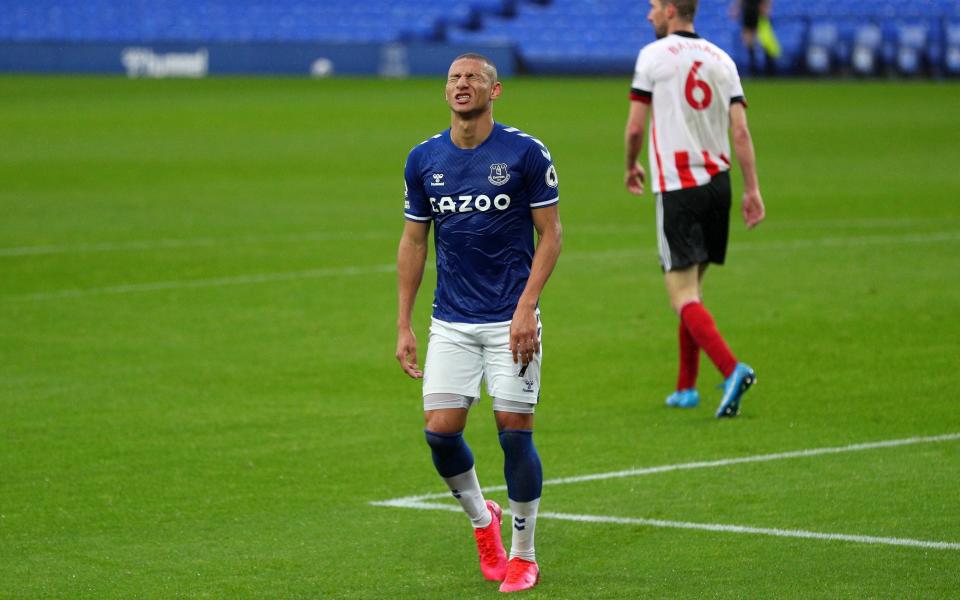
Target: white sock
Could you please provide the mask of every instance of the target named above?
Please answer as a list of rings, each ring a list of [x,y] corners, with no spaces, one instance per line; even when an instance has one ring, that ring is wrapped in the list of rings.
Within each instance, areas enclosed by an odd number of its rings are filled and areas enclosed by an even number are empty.
[[[482,494],[476,473],[475,468],[471,467],[468,471],[449,478],[443,478],[454,496],[460,503],[463,509],[471,521],[474,528],[482,528],[487,526],[491,523],[492,519]]]
[[[518,502],[510,499],[509,502],[513,518],[512,538],[510,558],[519,557],[525,560],[535,562],[534,534],[540,498],[527,502]]]

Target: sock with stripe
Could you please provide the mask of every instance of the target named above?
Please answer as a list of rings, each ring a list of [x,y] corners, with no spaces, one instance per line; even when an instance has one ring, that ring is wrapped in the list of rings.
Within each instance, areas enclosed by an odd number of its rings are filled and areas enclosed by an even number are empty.
[[[707,309],[699,302],[690,302],[681,309],[681,321],[697,344],[708,356],[726,379],[735,369],[737,361],[718,330],[713,318]]]
[[[501,446],[504,452],[504,473],[507,484],[510,508],[513,515],[512,524],[513,528],[510,557],[519,557],[535,563],[534,536],[538,509],[542,490],[542,464],[533,442],[531,430],[502,430],[499,435]]]
[[[474,466],[474,457],[461,432],[450,434],[425,431],[426,442],[430,445],[434,464],[438,472],[448,486],[452,494],[459,502],[475,528],[482,528],[489,525],[492,519],[481,490]]]
[[[679,324],[679,370],[677,382],[677,391],[695,388],[699,369],[700,347],[682,321]]]

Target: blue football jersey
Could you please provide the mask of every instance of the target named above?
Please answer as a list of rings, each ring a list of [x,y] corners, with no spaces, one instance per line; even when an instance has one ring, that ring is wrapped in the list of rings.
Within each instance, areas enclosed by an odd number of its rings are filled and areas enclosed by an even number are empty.
[[[535,248],[532,210],[557,204],[559,200],[557,175],[548,149],[538,140],[515,128],[496,123],[490,135],[477,149],[461,149],[452,143],[448,129],[416,146],[408,156],[405,169],[405,218],[417,222],[433,221],[436,252],[437,276],[433,316],[439,320],[467,323],[489,323],[510,321],[530,273]]]

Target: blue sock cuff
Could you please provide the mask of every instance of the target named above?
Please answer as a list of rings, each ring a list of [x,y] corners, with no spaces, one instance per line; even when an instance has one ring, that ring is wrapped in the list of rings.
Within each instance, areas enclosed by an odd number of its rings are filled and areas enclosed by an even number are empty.
[[[425,429],[424,432],[426,441],[431,448],[434,465],[441,476],[446,478],[458,475],[470,470],[474,465],[474,458],[470,449],[463,438],[462,432],[450,433],[443,433],[435,432]]]
[[[524,453],[530,450],[536,451],[532,440],[533,434],[533,430],[522,430],[504,429],[499,432],[499,442],[505,453]]]
[[[446,439],[462,438],[463,434],[462,431],[450,433],[435,432],[425,428],[423,431],[428,438],[432,436],[437,438]]]
[[[518,502],[528,502],[540,498],[542,490],[542,468],[539,456],[533,442],[533,430],[513,430],[505,429],[500,432],[499,439],[504,452],[504,473],[507,484],[509,498]]]

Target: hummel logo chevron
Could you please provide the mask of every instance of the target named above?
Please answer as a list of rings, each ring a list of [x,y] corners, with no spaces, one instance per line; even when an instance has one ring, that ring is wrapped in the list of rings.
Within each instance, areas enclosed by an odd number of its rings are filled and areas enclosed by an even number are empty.
[[[457,499],[460,499],[461,495],[459,490],[457,489],[455,489],[451,491],[452,495]]]
[[[524,518],[514,517],[514,528],[519,531],[525,530],[525,523],[526,519]]]

